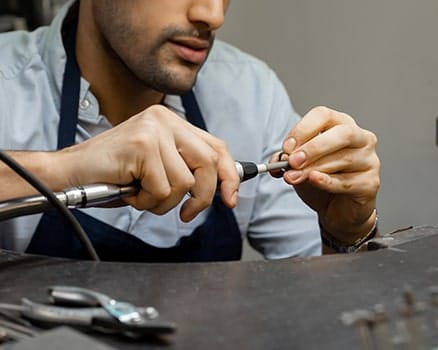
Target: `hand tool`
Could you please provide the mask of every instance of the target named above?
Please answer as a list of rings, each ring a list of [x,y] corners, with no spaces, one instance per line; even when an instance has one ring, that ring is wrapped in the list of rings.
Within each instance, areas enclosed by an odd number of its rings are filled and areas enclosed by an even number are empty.
[[[282,161],[270,163],[265,163],[257,164],[252,162],[240,161],[236,161],[235,164],[237,170],[240,178],[240,181],[243,182],[252,178],[262,173],[268,172],[270,171],[284,169],[288,169],[289,167],[288,161]]]
[[[78,208],[95,207],[103,205],[107,205],[114,201],[118,200],[122,197],[136,194],[139,189],[135,184],[127,185],[116,185],[100,183],[96,184],[73,187],[62,191],[53,193],[59,200],[69,208]],[[8,201],[0,202],[0,220],[5,220],[19,216],[35,214],[53,209],[52,205],[45,196],[38,195],[13,199]],[[266,164],[258,164],[251,162],[237,162],[236,160],[235,165],[241,182],[251,179],[260,174],[274,170],[287,169],[289,166],[287,161],[283,161]]]
[[[157,310],[152,307],[139,307],[129,303],[116,300],[102,293],[83,288],[67,286],[53,286],[49,289],[49,299],[52,304],[44,304],[32,301],[26,298],[22,299],[21,304],[14,304],[0,303],[0,310],[17,311],[26,319],[39,326],[48,327],[64,325],[108,333],[121,334],[133,338],[138,338],[144,336],[169,334],[176,331],[176,324],[172,322],[161,319]]]

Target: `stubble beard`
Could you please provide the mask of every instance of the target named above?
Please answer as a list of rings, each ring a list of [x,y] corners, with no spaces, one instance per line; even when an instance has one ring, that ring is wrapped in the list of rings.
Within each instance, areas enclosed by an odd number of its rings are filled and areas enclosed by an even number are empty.
[[[176,71],[168,68],[167,63],[159,63],[156,59],[152,62],[149,60],[145,60],[141,65],[142,69],[136,76],[139,78],[145,87],[167,94],[172,94],[179,95],[189,91],[195,85],[199,71],[202,66],[192,67],[187,67],[187,64],[181,64],[181,68]],[[184,73],[180,71],[184,69]]]
[[[206,61],[199,65],[186,62],[174,56],[172,51],[166,53],[166,44],[169,38],[176,33],[188,35],[187,31],[183,31],[172,28],[167,28],[162,34],[156,45],[150,50],[149,54],[145,57],[131,69],[127,68],[142,82],[144,86],[166,94],[172,94],[179,95],[188,92],[195,84],[200,70]],[[207,60],[214,41],[214,35],[209,33],[210,48],[206,60]]]

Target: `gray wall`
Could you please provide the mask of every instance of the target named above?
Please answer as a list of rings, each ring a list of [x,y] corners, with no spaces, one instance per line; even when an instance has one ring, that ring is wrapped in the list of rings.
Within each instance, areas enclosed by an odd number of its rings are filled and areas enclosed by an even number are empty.
[[[435,144],[435,121],[438,110],[438,1],[434,0],[284,0],[232,0],[225,25],[219,33],[219,37],[263,59],[275,69],[290,93],[294,106],[302,114],[317,105],[326,105],[346,112],[354,116],[359,125],[376,133],[379,139],[378,152],[382,162],[381,187],[378,202],[381,230],[386,232],[409,225],[438,224],[438,150]]]

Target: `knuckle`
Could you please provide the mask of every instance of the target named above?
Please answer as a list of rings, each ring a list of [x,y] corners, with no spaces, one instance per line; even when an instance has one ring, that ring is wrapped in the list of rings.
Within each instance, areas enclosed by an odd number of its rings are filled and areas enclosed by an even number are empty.
[[[326,106],[317,106],[312,109],[312,112],[319,115],[324,119],[336,121],[334,122],[339,123],[350,125],[356,125],[356,123],[353,117],[352,117],[348,114],[335,110]]]
[[[373,147],[376,147],[378,142],[378,138],[377,137],[373,132],[369,131],[367,131],[368,136],[370,145]]]
[[[167,108],[162,105],[158,104],[156,104],[149,107],[144,111],[151,114],[151,115],[158,116],[167,115],[169,111]]]
[[[338,112],[339,115],[342,119],[344,123],[353,125],[357,127],[356,121],[355,121],[353,117],[348,114],[342,112]]]
[[[373,187],[375,190],[376,192],[380,187],[380,179],[381,178],[377,177],[376,178],[373,182]]]
[[[210,149],[206,147],[203,154],[202,155],[202,163],[204,167],[211,168],[217,168],[220,159],[220,155],[212,149]]]
[[[219,162],[220,157],[219,156],[215,151],[209,158],[211,165],[215,166],[216,167]]]
[[[192,176],[187,176],[184,180],[184,188],[188,189],[187,190],[187,191],[191,189],[194,185],[195,186],[196,181],[194,177]]]
[[[171,187],[166,186],[155,190],[152,194],[156,201],[160,202],[164,202],[165,201],[171,196],[172,192],[172,191]]]
[[[215,138],[214,144],[215,143],[214,147],[219,153],[223,154],[228,152],[228,148],[226,143],[225,141],[221,139]]]
[[[380,180],[379,176],[373,176],[372,179],[369,179],[368,178],[366,187],[368,195],[372,197],[374,197],[378,191],[380,187]]]
[[[160,130],[159,124],[154,120],[148,118],[143,115],[138,115],[132,121],[134,124],[130,127],[129,131],[124,134],[126,138],[126,142],[136,145],[142,145],[146,146],[148,145],[155,144],[159,138]],[[144,137],[146,133],[147,137]]]
[[[347,168],[349,168],[353,166],[355,161],[355,157],[353,155],[350,151],[348,151],[343,154],[342,159],[344,162]]]
[[[317,143],[313,142],[310,141],[302,147],[301,148],[300,150],[306,154],[307,162],[304,162],[303,165],[311,161],[311,159],[319,154],[320,147],[319,147]]]
[[[158,136],[157,138],[159,131],[153,125],[147,132],[148,134],[146,138],[145,135],[140,129],[139,131],[132,134],[129,140],[129,142],[133,148],[133,151],[142,151],[145,149],[150,149],[155,148],[158,144]]]
[[[381,182],[379,172],[380,174],[380,165],[381,163],[378,157],[376,157],[376,166],[374,172],[374,176],[372,176],[371,183],[372,187],[376,189],[376,191],[380,188],[380,184]]]
[[[343,125],[343,137],[345,141],[349,144],[350,144],[354,141],[356,137],[355,137],[358,131],[358,129],[355,125],[347,124],[348,125]]]
[[[326,106],[325,106],[322,105],[314,107],[311,111],[312,113],[316,113],[317,114],[330,116],[333,112],[330,108],[326,107]]]
[[[195,184],[195,178],[191,175],[187,175],[185,176],[181,176],[173,181],[172,186],[174,189],[174,191],[184,193],[188,192]]]
[[[222,156],[229,153],[228,151],[228,147],[225,141],[221,139],[214,137],[210,143],[210,152],[208,152],[207,158],[211,159],[212,164],[217,164]]]
[[[376,155],[375,154],[376,168],[379,173],[381,166],[381,162],[378,156]]]
[[[186,193],[190,192],[195,185],[195,177],[191,172],[187,170],[188,171],[182,171],[177,174],[167,173],[169,186],[166,186],[165,191],[162,191],[162,197],[160,198],[162,201],[166,200],[176,201],[182,199]]]
[[[153,105],[149,107],[142,112],[138,116],[137,114],[138,119],[142,120],[145,126],[150,127],[154,124],[156,128],[159,125],[165,124],[168,119],[175,116],[169,109],[162,105]]]
[[[341,181],[341,186],[343,191],[345,192],[349,192],[352,188],[353,185],[352,184],[350,181],[343,181],[342,183]]]

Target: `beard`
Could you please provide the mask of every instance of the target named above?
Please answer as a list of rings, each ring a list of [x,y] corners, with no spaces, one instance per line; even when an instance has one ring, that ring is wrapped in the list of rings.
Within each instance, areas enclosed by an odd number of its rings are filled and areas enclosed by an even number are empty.
[[[214,34],[210,31],[202,33],[196,30],[185,30],[170,27],[163,30],[153,46],[137,51],[146,53],[142,55],[139,53],[132,54],[132,46],[130,47],[131,51],[121,50],[119,54],[114,50],[120,60],[131,74],[146,87],[167,94],[172,94],[179,95],[189,91],[195,85],[198,73],[206,60],[200,64],[194,64],[183,60],[175,55],[168,45],[171,38],[178,37],[193,37],[202,39],[209,42],[208,54],[210,53],[214,40]],[[141,47],[141,44],[134,46],[135,47]],[[123,55],[126,51],[130,54]],[[133,41],[141,42],[138,39]]]
[[[104,50],[113,58],[115,71],[120,69],[122,74],[126,74],[142,86],[167,94],[180,94],[186,92],[192,88],[196,81],[197,75],[202,66],[205,62],[207,54],[203,62],[192,62],[184,61],[171,44],[180,38],[197,39],[205,44],[208,55],[214,40],[214,32],[202,25],[193,24],[184,26],[172,24],[157,29],[152,23],[149,27],[148,21],[134,21],[135,16],[130,11],[135,8],[130,6],[128,2],[117,0],[94,0],[92,4],[95,21],[101,36]]]
[[[177,95],[182,94],[190,90],[195,85],[198,73],[201,67],[202,66],[192,67],[188,67],[187,65],[181,64],[181,69],[173,69],[168,66],[166,62],[162,63],[155,60],[145,60],[139,64],[139,68],[129,69],[145,87],[167,94],[173,94]],[[182,69],[190,71],[184,74],[179,73]]]

